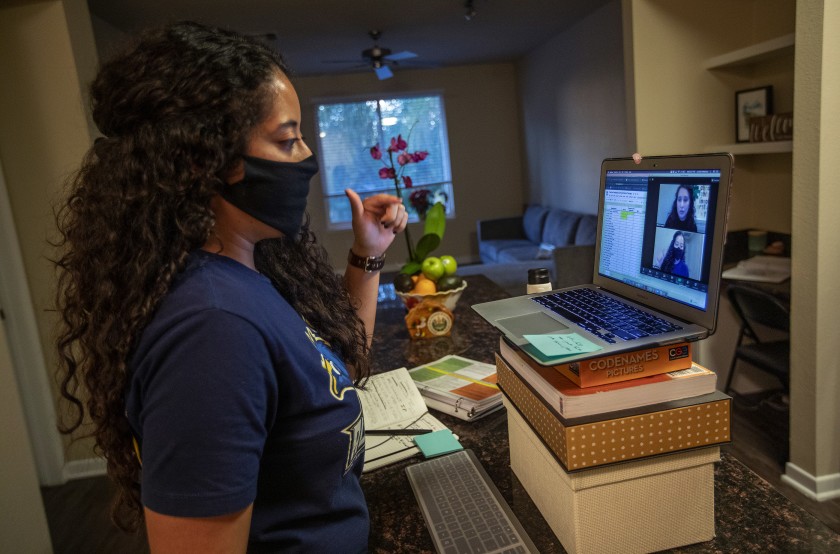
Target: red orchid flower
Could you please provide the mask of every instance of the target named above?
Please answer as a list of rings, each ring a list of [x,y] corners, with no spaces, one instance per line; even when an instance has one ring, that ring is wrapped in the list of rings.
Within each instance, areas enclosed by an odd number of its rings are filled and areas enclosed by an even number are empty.
[[[379,177],[382,179],[394,179],[396,176],[396,172],[394,168],[384,167],[379,170]]]
[[[383,166],[378,172],[379,177],[384,180],[393,180],[396,196],[402,196],[401,188],[412,189],[408,196],[409,204],[414,208],[420,219],[424,219],[435,197],[425,188],[413,189],[413,182],[410,176],[402,175],[406,165],[423,161],[428,155],[428,151],[420,151],[408,152],[408,144],[399,133],[396,137],[392,137],[385,151],[389,155],[383,160],[383,151],[378,143],[368,149],[373,160],[381,161]],[[408,227],[404,230],[410,260],[415,260],[415,254]],[[395,163],[393,153],[398,155]]]
[[[411,154],[412,161],[416,163],[421,162],[428,156],[428,152],[426,151],[415,151],[414,154]]]
[[[412,163],[413,159],[411,155],[404,152],[399,154],[397,160],[400,166],[403,166],[409,163]]]
[[[375,160],[380,160],[382,157],[382,153],[378,143],[375,146],[370,148],[370,153],[371,157]]]
[[[407,141],[403,140],[401,134],[394,138],[392,136],[388,151],[391,152],[396,152],[404,150],[407,148]]]
[[[412,192],[409,196],[409,201],[412,206],[417,212],[420,217],[423,218],[430,207],[429,201],[430,191],[426,189],[420,189]]]

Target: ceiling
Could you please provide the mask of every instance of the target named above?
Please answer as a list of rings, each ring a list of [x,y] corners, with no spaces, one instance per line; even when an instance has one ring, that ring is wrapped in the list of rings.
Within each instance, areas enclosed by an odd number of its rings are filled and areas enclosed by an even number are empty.
[[[383,32],[378,44],[395,52],[408,51],[416,53],[418,58],[400,63],[395,69],[405,66],[438,67],[515,60],[549,40],[580,19],[605,4],[609,0],[471,0],[475,15],[467,20],[467,0],[118,0],[88,0],[91,13],[121,31],[130,32],[171,21],[190,19],[234,29],[243,33],[264,35],[270,33],[277,37],[272,41],[282,53],[293,72],[299,76],[370,70],[361,57],[361,51],[374,45],[367,32],[374,29]],[[346,60],[348,63],[324,63],[331,60]]]

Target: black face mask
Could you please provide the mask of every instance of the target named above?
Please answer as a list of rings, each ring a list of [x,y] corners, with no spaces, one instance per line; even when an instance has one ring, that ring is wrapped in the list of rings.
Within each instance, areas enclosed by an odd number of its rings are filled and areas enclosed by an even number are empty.
[[[244,165],[244,176],[241,181],[223,187],[221,196],[230,203],[263,223],[282,232],[285,236],[294,239],[299,233],[306,206],[310,180],[319,171],[316,156],[312,155],[298,163],[281,162],[243,155]]]

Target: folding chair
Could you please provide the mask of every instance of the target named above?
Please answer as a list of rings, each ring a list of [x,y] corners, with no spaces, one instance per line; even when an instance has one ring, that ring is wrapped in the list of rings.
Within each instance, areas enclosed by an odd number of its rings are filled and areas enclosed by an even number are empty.
[[[730,389],[738,359],[742,360],[757,368],[775,376],[782,382],[785,394],[789,394],[790,352],[789,332],[790,328],[790,316],[788,308],[774,295],[754,287],[730,284],[727,289],[727,295],[741,323],[738,339],[724,390],[727,394]],[[761,340],[756,330],[763,327],[783,331],[789,335],[783,340]],[[752,341],[744,344],[745,337]]]

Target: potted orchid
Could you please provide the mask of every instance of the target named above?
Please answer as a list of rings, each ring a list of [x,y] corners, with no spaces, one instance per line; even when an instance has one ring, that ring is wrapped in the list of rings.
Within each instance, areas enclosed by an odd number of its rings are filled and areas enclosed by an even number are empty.
[[[452,256],[435,257],[428,255],[439,246],[445,230],[445,193],[435,193],[425,188],[414,188],[411,177],[405,174],[407,168],[414,164],[423,162],[429,156],[427,151],[409,151],[408,142],[399,135],[392,138],[384,153],[378,143],[369,149],[371,157],[382,162],[383,167],[379,169],[379,178],[393,181],[397,196],[404,198],[403,189],[412,189],[408,196],[409,204],[424,223],[424,234],[414,246],[408,228],[404,231],[408,248],[409,258],[394,279],[394,288],[408,311],[406,322],[411,338],[430,338],[449,333],[453,320],[452,312],[467,283],[456,275],[457,263]],[[433,320],[443,322],[436,326]]]
[[[408,228],[404,229],[409,255],[407,263],[399,271],[404,274],[413,275],[420,271],[423,262],[431,252],[439,246],[445,230],[445,195],[442,199],[427,189],[417,189],[412,190],[408,197],[409,203],[424,223],[424,234],[414,246]],[[392,138],[384,153],[378,143],[370,148],[370,155],[375,160],[381,161],[383,165],[379,170],[379,178],[393,181],[397,196],[403,197],[403,189],[413,189],[413,184],[410,176],[405,174],[406,169],[413,164],[424,162],[428,155],[428,151],[408,151],[408,142],[399,135]]]

